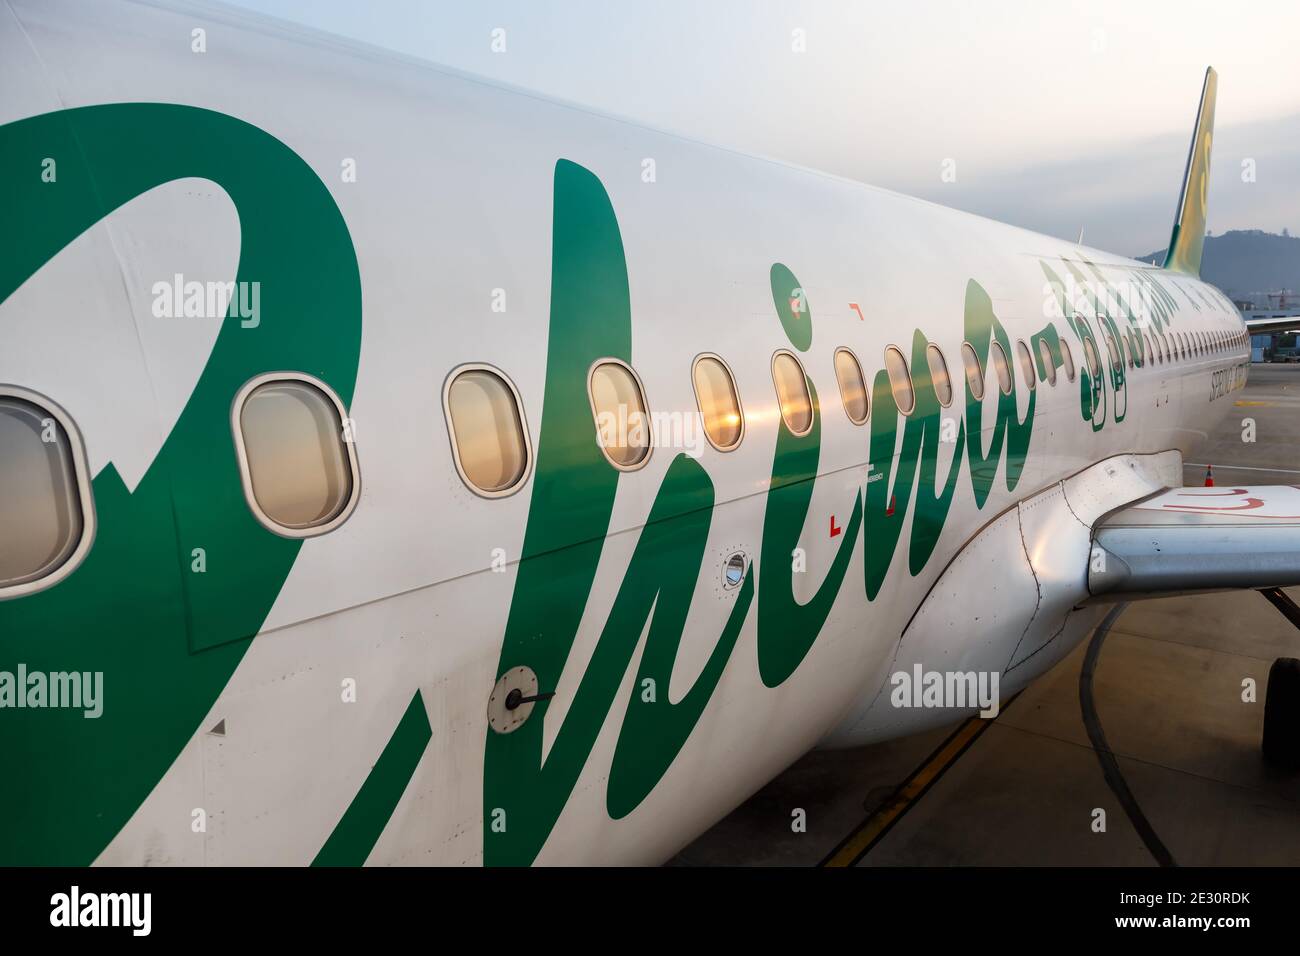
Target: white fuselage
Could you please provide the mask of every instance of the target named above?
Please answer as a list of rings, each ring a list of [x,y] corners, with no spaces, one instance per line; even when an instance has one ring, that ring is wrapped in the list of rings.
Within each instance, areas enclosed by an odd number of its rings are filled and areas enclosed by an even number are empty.
[[[793,348],[774,310],[770,266],[783,262],[800,280],[812,318],[812,345],[796,352],[817,394],[821,449],[799,546],[807,562],[790,583],[796,603],[813,601],[840,550],[853,507],[868,486],[871,424],[854,425],[844,412],[832,362],[836,347],[854,351],[870,385],[894,344],[910,359],[916,330],[943,352],[957,399],[937,416],[954,430],[967,419],[961,352],[970,282],[984,290],[1011,343],[1017,416],[1028,414],[1030,392],[1014,346],[1053,323],[1081,371],[1087,359],[1043,267],[1125,289],[1139,271],[1169,297],[1164,327],[1183,333],[1239,333],[1241,321],[1221,294],[1192,278],[860,184],[694,142],[231,12],[121,4],[11,0],[0,11],[0,126],[50,111],[105,103],[168,102],[231,115],[287,144],[322,180],[348,226],[361,278],[361,340],[351,416],[363,485],[357,509],[337,531],[305,541],[260,630],[208,711],[135,811],[96,857],[99,863],[310,863],[340,821],[418,690],[433,733],[366,861],[374,864],[483,863],[495,805],[484,801],[488,698],[503,669],[503,645],[532,509],[544,507],[529,483],[509,497],[487,498],[467,488],[454,463],[442,395],[447,375],[468,362],[497,367],[517,386],[533,450],[541,445],[548,363],[567,345],[550,337],[556,161],[578,163],[603,185],[621,232],[630,304],[631,358],[651,412],[697,416],[691,361],[709,351],[730,365],[745,414],[745,438],[734,451],[697,454],[714,490],[708,540],[663,699],[678,704],[705,670],[737,595],[719,586],[726,557],[739,551],[757,568],[756,595],[791,559],[761,552],[781,417],[770,369],[774,350]],[[1126,366],[1118,419],[1110,374],[1100,424],[1084,419],[1078,380],[1037,381],[1030,442],[1015,489],[1007,488],[1005,449],[982,507],[975,501],[966,453],[950,438],[937,442],[936,486],[962,468],[929,560],[909,568],[913,494],[903,509],[901,538],[874,599],[864,593],[864,553],[877,533],[869,513],[826,616],[801,663],[774,687],[760,675],[757,595],[702,713],[661,777],[630,813],[612,816],[605,787],[646,637],[644,632],[536,859],[539,863],[661,862],[818,742],[848,746],[912,732],[962,715],[891,708],[881,692],[894,668],[912,666],[904,630],[962,548],[1016,504],[1108,459],[1152,463],[1144,483],[1111,508],[1181,478],[1181,458],[1229,409],[1218,380],[1246,356],[1238,346]],[[187,402],[224,320],[154,317],[151,288],[158,279],[233,280],[241,255],[241,217],[225,190],[207,179],[185,178],[159,186],[104,216],[0,304],[0,380],[54,398],[78,424],[94,475],[112,462],[129,492],[141,480]],[[621,474],[592,587],[575,589],[583,613],[544,719],[543,754],[555,747],[677,449],[657,444],[644,468]],[[1026,627],[968,621],[945,632],[955,658],[976,642],[1005,667]],[[1032,665],[1003,674],[1003,696],[1060,659],[1096,619],[1081,611]],[[990,440],[1000,392],[993,369],[984,366],[984,441]],[[995,590],[1001,569],[993,559],[961,581]],[[933,630],[917,663],[947,668]],[[192,52],[192,28],[206,29],[206,52]],[[206,831],[192,830],[196,807],[206,809]],[[352,680],[356,699],[342,704],[339,687]]]

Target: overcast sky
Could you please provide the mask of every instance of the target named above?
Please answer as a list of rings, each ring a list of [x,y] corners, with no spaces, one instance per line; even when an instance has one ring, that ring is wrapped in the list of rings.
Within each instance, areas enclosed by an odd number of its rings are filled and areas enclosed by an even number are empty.
[[[487,0],[231,0],[236,4],[723,145],[810,166],[1072,239],[1132,256],[1162,248],[1167,243],[1205,66],[1214,65],[1220,77],[1209,211],[1210,230],[1253,228],[1300,233],[1300,2],[1260,0],[1246,4],[1184,0],[1065,2],[1058,0],[898,0],[888,3],[841,0]],[[491,51],[492,30],[505,29],[506,52]],[[956,182],[940,181],[945,159],[955,160]],[[1255,182],[1243,182],[1242,162],[1254,159]]]

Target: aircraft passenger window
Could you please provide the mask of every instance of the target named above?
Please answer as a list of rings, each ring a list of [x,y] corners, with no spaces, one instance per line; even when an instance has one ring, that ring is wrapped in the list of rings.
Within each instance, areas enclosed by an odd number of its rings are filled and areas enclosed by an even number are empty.
[[[811,430],[813,419],[811,399],[804,370],[794,355],[786,351],[779,351],[774,355],[772,363],[772,374],[783,419],[788,429],[796,435],[803,435]]]
[[[598,445],[610,463],[620,470],[635,470],[648,460],[651,444],[651,430],[642,386],[632,369],[623,362],[612,359],[603,359],[592,368],[589,378],[589,396],[596,425]]]
[[[950,406],[952,402],[952,388],[945,358],[937,345],[932,343],[927,346],[926,356],[932,382],[936,395],[941,406],[946,407]]]
[[[961,350],[967,385],[972,396],[976,401],[982,401],[984,394],[984,373],[974,349],[969,343],[963,343]]]
[[[903,353],[896,346],[888,346],[884,352],[885,366],[895,401],[900,412],[905,415],[910,414],[915,405],[915,396],[909,369]]]
[[[866,422],[869,412],[869,404],[866,385],[860,365],[854,354],[848,348],[839,348],[834,355],[834,366],[844,409],[848,418],[857,426]]]
[[[1046,372],[1049,385],[1055,386],[1057,377],[1054,360],[1050,348],[1045,340],[1040,339],[1038,344],[1040,356]]]
[[[1096,380],[1100,372],[1100,359],[1093,339],[1091,337],[1084,339],[1085,359],[1087,363],[1091,377]]]
[[[526,477],[531,455],[519,397],[513,385],[499,372],[485,366],[468,366],[450,378],[444,392],[444,406],[456,467],[462,478],[471,489],[487,497],[503,496],[517,489]]]
[[[1105,335],[1108,354],[1113,371],[1117,373],[1121,371],[1123,367],[1123,360],[1117,344],[1113,336],[1109,332]]]
[[[1036,374],[1032,357],[1030,352],[1023,340],[1019,340],[1016,347],[1017,357],[1021,367],[1021,372],[1029,387],[1032,391],[1036,386]]]
[[[0,597],[13,597],[49,588],[72,572],[89,549],[93,530],[93,508],[84,451],[75,429],[42,405],[37,396],[14,389],[12,393],[0,394],[0,524]]]
[[[1065,340],[1061,338],[1060,342],[1063,365],[1068,381],[1073,382],[1076,376],[1076,370],[1071,349]]]
[[[706,436],[718,451],[729,451],[738,446],[743,436],[744,426],[743,414],[731,372],[718,356],[703,355],[696,361],[693,372],[693,383],[698,406],[703,420]]]
[[[345,433],[343,405],[324,386],[304,376],[278,374],[260,377],[245,385],[236,399],[234,435],[246,497],[256,517],[273,532],[290,537],[305,537],[324,533],[338,526],[350,513],[358,498],[359,485],[354,446]]]
[[[1004,350],[998,341],[992,341],[990,349],[991,359],[998,379],[1000,391],[1005,395],[1011,395],[1013,388],[1013,380],[1009,362]]]

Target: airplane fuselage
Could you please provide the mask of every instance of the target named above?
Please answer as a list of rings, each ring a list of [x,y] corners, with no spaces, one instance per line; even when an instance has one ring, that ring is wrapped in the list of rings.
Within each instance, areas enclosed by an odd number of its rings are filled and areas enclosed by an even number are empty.
[[[914,732],[976,711],[891,706],[890,674],[917,665],[998,672],[1003,699],[1067,654],[1102,612],[1080,606],[1025,648],[1035,618],[960,618],[965,596],[936,587],[975,541],[998,541],[975,575],[999,607],[1046,600],[998,558],[1022,533],[980,538],[1024,502],[1113,461],[1141,476],[1111,508],[1181,480],[1181,460],[1227,412],[1250,359],[1239,314],[1220,291],[1194,278],[863,185],[718,148],[233,13],[14,0],[0,10],[0,158],[8,201],[0,281],[0,382],[58,403],[81,434],[93,484],[96,536],[80,565],[51,588],[0,602],[1,669],[102,674],[102,715],[37,707],[0,711],[0,735],[24,777],[0,796],[3,863],[650,863],[662,861],[815,745],[851,746]],[[230,411],[242,387],[283,372],[322,382],[343,404],[360,489],[337,528],[296,539],[272,532],[252,513]],[[499,373],[516,391],[526,457],[521,480],[491,495],[471,484],[449,423],[448,388],[471,366]],[[602,452],[589,378],[605,359],[633,369],[655,428],[646,457],[622,470]],[[700,355],[716,355],[732,374],[744,435],[724,451],[703,432],[694,366]],[[792,428],[773,382],[777,352],[794,357],[810,383],[811,423]],[[524,667],[542,698],[509,733],[490,725],[494,697]],[[834,363],[840,348],[856,356],[870,398],[865,422],[851,419]],[[925,601],[953,606],[962,623],[908,643]],[[236,305],[210,314],[211,284],[235,282]],[[998,348],[1012,380],[999,387]],[[891,347],[907,367],[891,376]]]

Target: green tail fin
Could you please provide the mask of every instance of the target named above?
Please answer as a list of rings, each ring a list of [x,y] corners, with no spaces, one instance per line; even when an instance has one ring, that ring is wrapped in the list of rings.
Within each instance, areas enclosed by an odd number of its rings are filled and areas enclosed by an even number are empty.
[[[1187,163],[1176,217],[1164,265],[1164,269],[1199,276],[1206,228],[1206,210],[1217,86],[1217,74],[1212,67],[1207,68],[1193,137]]]

